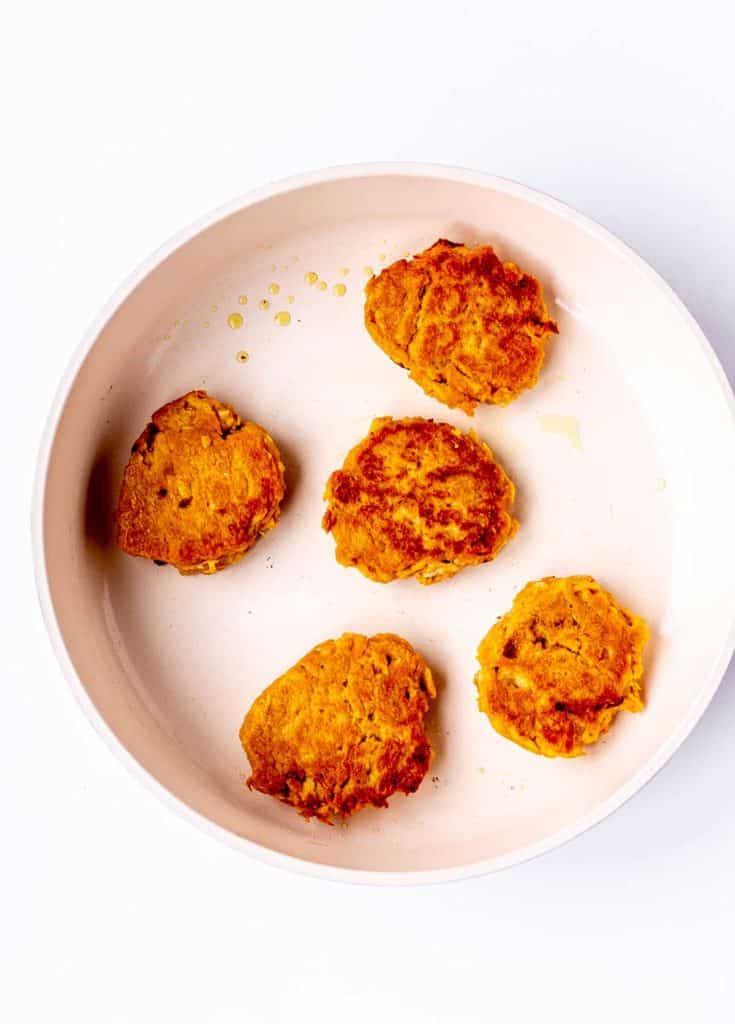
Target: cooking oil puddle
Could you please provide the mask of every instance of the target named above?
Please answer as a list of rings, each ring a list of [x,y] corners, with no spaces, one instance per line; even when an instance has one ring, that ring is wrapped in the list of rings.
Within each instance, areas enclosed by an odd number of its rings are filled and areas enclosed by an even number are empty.
[[[573,448],[581,453],[582,449],[580,430],[580,426],[578,417],[554,414],[546,414],[540,416],[540,421],[541,429],[548,433],[555,433],[565,435]]]

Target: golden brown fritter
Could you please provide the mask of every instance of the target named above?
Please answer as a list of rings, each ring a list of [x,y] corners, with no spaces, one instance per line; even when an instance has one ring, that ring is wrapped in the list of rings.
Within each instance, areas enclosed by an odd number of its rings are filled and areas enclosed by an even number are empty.
[[[564,578],[549,577],[527,584],[514,600],[512,608],[492,627],[477,650],[481,668],[475,679],[479,695],[479,706],[499,733],[533,752],[549,756],[573,757],[584,753],[584,746],[598,740],[609,728],[620,710],[641,711],[644,705],[641,682],[643,672],[642,653],[649,634],[645,621],[624,609],[589,575]]]
[[[175,566],[181,574],[213,573],[239,560],[253,545],[259,536],[276,525],[285,488],[283,467],[277,447],[266,431],[256,424],[242,420],[232,408],[200,391],[192,391],[159,409],[132,448],[123,478],[117,515],[117,542],[124,552]]]
[[[543,362],[546,335],[558,332],[555,322],[548,317],[540,283],[511,262],[501,263],[491,246],[472,248],[442,239],[410,261],[399,259],[366,285],[365,324],[374,341],[398,364],[410,370],[410,375],[427,393],[451,407],[459,407],[471,415],[477,403],[508,404],[525,389],[535,386]]]
[[[272,684],[254,702],[241,725],[240,738],[252,770],[247,786],[295,806],[306,819],[314,816],[327,823],[332,817],[346,817],[366,806],[384,807],[394,792],[415,793],[427,771],[433,754],[424,727],[424,717],[436,693],[431,672],[423,659],[404,639],[388,633],[368,637],[352,633],[321,643]]]
[[[514,485],[493,457],[491,450],[472,431],[466,434],[447,424],[419,418],[394,419],[387,417],[373,420],[368,436],[349,452],[341,470],[334,471],[328,480],[325,495],[328,505],[322,526],[335,537],[337,562],[355,568],[379,583],[415,575],[422,584],[435,583],[455,574],[463,567],[491,561],[519,526],[511,513],[515,492]]]

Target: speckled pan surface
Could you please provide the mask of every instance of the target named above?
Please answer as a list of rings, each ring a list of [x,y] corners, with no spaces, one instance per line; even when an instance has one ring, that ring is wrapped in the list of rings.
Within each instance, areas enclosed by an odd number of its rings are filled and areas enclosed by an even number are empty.
[[[460,878],[505,866],[556,846],[609,814],[653,775],[694,726],[719,683],[733,646],[735,431],[732,394],[710,347],[681,303],[651,269],[607,232],[554,200],[509,182],[466,171],[415,165],[370,165],[310,174],[258,190],[187,229],[142,265],[106,308],[72,361],[51,414],[39,464],[34,513],[36,570],[44,613],[65,674],[89,717],[116,753],[170,805],[205,829],[253,856],[325,877],[396,883]],[[237,738],[242,716],[260,690],[321,640],[348,632],[398,631],[423,653],[437,675],[440,692],[429,726],[437,757],[419,793],[335,827],[302,821],[291,809],[244,788],[247,766]],[[381,586],[336,565],[333,541],[320,528],[325,480],[378,415],[435,417],[479,432],[517,483],[520,531],[496,560],[427,589],[411,579]],[[645,713],[621,715],[609,735],[583,758],[551,761],[530,754],[496,735],[476,708],[473,679],[478,641],[526,582],[546,574],[590,573],[650,623]],[[502,258],[515,260],[539,278],[559,327],[538,385],[507,408],[481,408],[472,419],[429,398],[371,342],[361,322],[365,273],[440,238],[495,245]],[[120,478],[131,445],[155,408],[190,389],[202,387],[268,429],[283,452],[289,490],[281,522],[240,564],[213,577],[187,577],[118,552],[113,542],[112,519]]]

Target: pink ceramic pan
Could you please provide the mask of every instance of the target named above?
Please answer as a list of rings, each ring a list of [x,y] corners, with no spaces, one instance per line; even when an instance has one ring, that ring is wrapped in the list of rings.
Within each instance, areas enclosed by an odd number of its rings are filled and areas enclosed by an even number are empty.
[[[63,671],[86,713],[113,751],[172,809],[247,854],[320,877],[390,883],[458,879],[512,864],[559,845],[609,814],[642,786],[669,758],[697,722],[719,683],[733,647],[735,428],[732,393],[701,330],[665,283],[623,243],[557,201],[510,182],[467,171],[419,165],[369,165],[311,173],[252,192],[180,233],[141,265],[106,307],[74,356],[59,389],[40,454],[34,514],[36,572],[43,610]],[[437,759],[417,795],[393,797],[388,810],[366,810],[341,827],[305,822],[290,809],[243,786],[249,769],[238,740],[239,723],[254,697],[314,644],[345,631],[402,633],[426,656],[441,684],[430,728]],[[380,586],[335,563],[332,539],[320,530],[324,481],[378,415],[433,417],[478,430],[517,482],[520,531],[497,560],[427,589],[410,580]],[[621,717],[606,738],[580,759],[547,761],[497,736],[475,706],[476,645],[526,581],[548,574],[590,573],[649,621],[653,633],[646,660],[647,711]],[[558,329],[538,385],[507,408],[481,408],[473,419],[431,400],[371,342],[362,324],[365,275],[440,238],[487,243],[540,278]],[[131,444],[156,408],[189,389],[202,387],[269,429],[285,456],[289,493],[281,523],[238,565],[212,577],[187,577],[118,552],[111,527],[121,475]]]

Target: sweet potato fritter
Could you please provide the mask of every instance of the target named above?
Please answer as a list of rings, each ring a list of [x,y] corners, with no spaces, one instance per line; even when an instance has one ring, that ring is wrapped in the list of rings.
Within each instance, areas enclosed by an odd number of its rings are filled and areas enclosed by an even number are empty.
[[[285,488],[284,470],[277,447],[266,431],[256,424],[242,420],[232,408],[201,391],[192,391],[159,409],[133,446],[124,474],[117,513],[117,543],[124,552],[175,566],[182,575],[198,573],[211,574],[237,561],[253,546],[259,536],[276,525]]]
[[[433,752],[422,721],[436,693],[431,672],[421,656],[403,639],[393,634],[378,634],[371,638],[352,633],[321,643],[272,684],[254,701],[240,729],[240,739],[252,767],[247,786],[292,805],[306,818],[315,817],[327,823],[332,817],[346,817],[366,806],[385,807],[393,792],[415,793],[428,769]]]
[[[583,575],[564,578],[549,577],[527,584],[515,599],[511,609],[488,632],[477,651],[481,668],[475,678],[479,696],[479,706],[499,733],[531,751],[549,756],[573,757],[584,753],[584,746],[595,742],[608,730],[619,710],[640,711],[644,705],[641,682],[643,672],[642,653],[649,634],[645,621],[624,609],[592,577]]]
[[[410,261],[402,259],[389,266],[366,285],[365,324],[372,338],[394,361],[405,368],[426,393],[452,407],[459,407],[471,415],[478,403],[508,404],[525,389],[535,386],[543,362],[546,335],[558,332],[556,323],[549,318],[539,281],[510,262],[501,263],[491,246],[472,248],[442,239]]]
[[[322,526],[335,537],[337,562],[355,568],[379,583],[415,575],[422,584],[436,583],[455,574],[462,568],[492,560],[519,526],[510,512],[516,488],[487,447],[472,431],[466,434],[447,424],[419,418],[394,419],[387,417],[373,420],[368,436],[349,452],[341,470],[334,471],[328,480],[325,495],[328,505]]]

